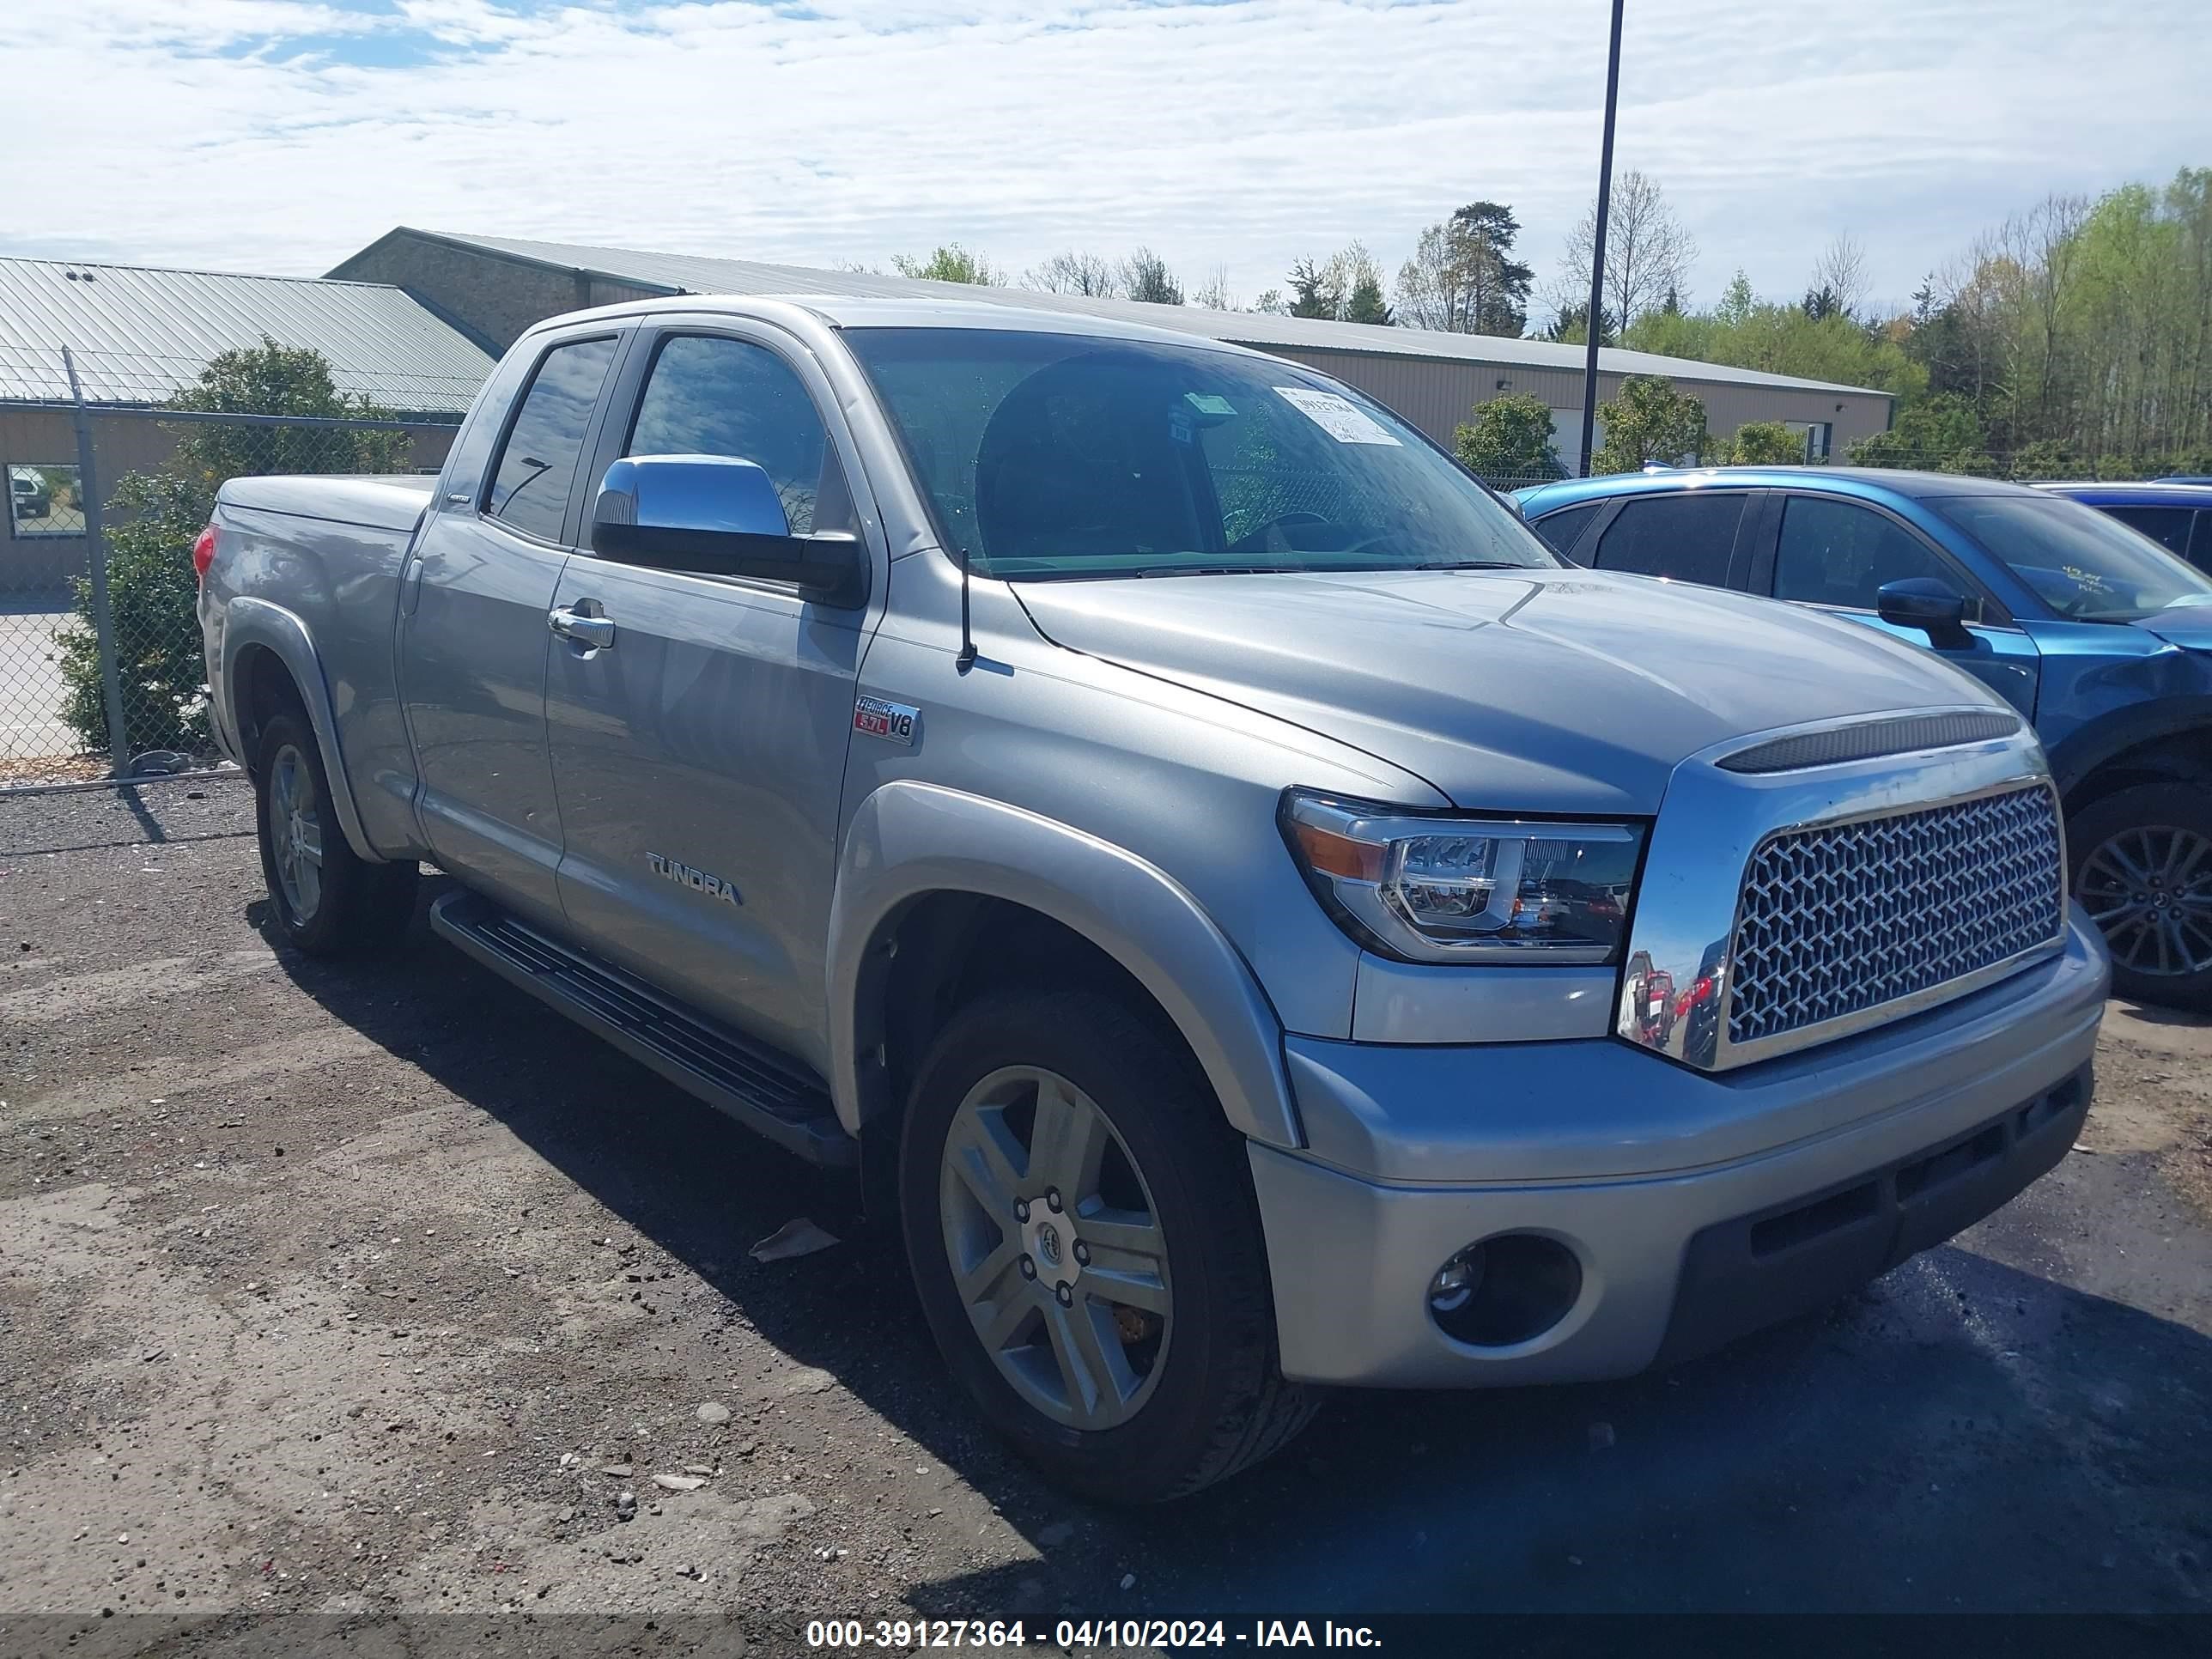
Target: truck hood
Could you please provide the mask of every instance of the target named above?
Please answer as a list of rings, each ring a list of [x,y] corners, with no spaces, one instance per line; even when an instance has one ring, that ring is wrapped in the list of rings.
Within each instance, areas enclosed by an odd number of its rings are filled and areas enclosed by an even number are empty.
[[[1210,693],[1356,746],[1420,776],[1461,808],[1507,811],[1648,814],[1656,811],[1672,770],[1686,757],[1732,737],[1812,720],[1927,706],[2004,705],[1978,683],[1925,652],[1863,627],[1764,600],[1654,580],[1552,570],[1194,576],[1121,580],[1017,583],[1015,590],[1040,630],[1056,644]]]

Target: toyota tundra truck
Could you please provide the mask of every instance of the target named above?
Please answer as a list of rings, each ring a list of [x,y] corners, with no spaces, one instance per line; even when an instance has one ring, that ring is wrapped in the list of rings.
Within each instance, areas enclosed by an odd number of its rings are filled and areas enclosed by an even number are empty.
[[[2085,1118],[2108,962],[2065,892],[2063,828],[2043,752],[2016,713],[1982,684],[1902,641],[1768,600],[1569,567],[1436,445],[1361,393],[1297,363],[1158,329],[987,303],[681,296],[574,313],[531,328],[497,365],[436,477],[233,480],[194,550],[215,730],[252,780],[275,934],[313,954],[374,947],[406,927],[424,864],[450,877],[428,920],[449,944],[799,1158],[846,1168],[896,1221],[927,1326],[977,1410],[1060,1483],[1125,1503],[1185,1495],[1282,1447],[1330,1386],[1472,1388],[1617,1377],[1699,1352],[1844,1292],[1990,1212],[2063,1158]]]

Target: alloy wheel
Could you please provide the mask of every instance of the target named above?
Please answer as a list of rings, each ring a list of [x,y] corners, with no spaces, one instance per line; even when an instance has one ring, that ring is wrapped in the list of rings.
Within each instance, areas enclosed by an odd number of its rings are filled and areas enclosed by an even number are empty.
[[[1100,1431],[1128,1420],[1149,1398],[1172,1333],[1172,1291],[1167,1243],[1149,1189],[1127,1147],[1101,1107],[1067,1079],[1044,1068],[1013,1066],[992,1073],[968,1091],[948,1129],[940,1169],[939,1218],[956,1289],[981,1341],[1001,1375],[1024,1400],[1055,1421],[1080,1430]]]
[[[2192,830],[2163,824],[2129,828],[2110,837],[2084,858],[2075,885],[2076,896],[2100,929],[2117,963],[2139,974],[2158,977],[2193,975],[2212,967],[2212,841]]]
[[[276,753],[270,765],[269,787],[269,832],[280,892],[295,923],[305,924],[315,916],[322,895],[322,832],[313,775],[307,760],[299,749],[288,744]]]

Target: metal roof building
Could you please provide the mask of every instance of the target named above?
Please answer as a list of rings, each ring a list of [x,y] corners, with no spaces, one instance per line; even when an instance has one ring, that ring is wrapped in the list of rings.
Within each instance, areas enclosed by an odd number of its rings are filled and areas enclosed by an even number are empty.
[[[26,599],[51,599],[85,569],[81,459],[70,409],[70,362],[96,417],[97,479],[106,489],[125,473],[156,465],[174,448],[173,423],[116,411],[160,405],[196,382],[211,358],[270,338],[282,346],[315,349],[331,363],[336,386],[395,414],[449,422],[465,409],[495,361],[480,343],[408,294],[389,285],[23,258],[0,258],[0,477],[5,477],[9,506],[0,516],[0,611]],[[410,459],[432,467],[442,461],[451,428],[432,423],[416,431]]]
[[[479,343],[398,288],[377,284],[36,259],[0,258],[0,401],[68,400],[71,392],[60,352],[70,349],[88,401],[118,404],[157,404],[195,382],[209,360],[228,349],[258,345],[265,336],[284,346],[316,349],[331,363],[338,389],[409,412],[464,410],[494,362]]]
[[[988,299],[1010,304],[1125,319],[1252,347],[1303,362],[1362,388],[1445,443],[1476,404],[1507,392],[1538,396],[1554,411],[1555,425],[1573,441],[1582,404],[1583,347],[1534,340],[1443,332],[933,282],[879,273],[823,270],[743,260],[420,230],[400,227],[337,266],[331,276],[394,283],[471,330],[489,347],[502,349],[533,322],[563,311],[621,301],[692,293]],[[1782,420],[1805,430],[1816,457],[1888,427],[1893,400],[1884,392],[1617,349],[1601,349],[1599,398],[1611,398],[1626,374],[1662,374],[1702,398],[1713,431],[1726,435],[1749,420]]]

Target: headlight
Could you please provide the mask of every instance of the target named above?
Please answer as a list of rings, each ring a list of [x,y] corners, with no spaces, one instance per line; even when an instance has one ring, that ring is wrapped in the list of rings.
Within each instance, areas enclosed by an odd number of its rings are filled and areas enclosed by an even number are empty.
[[[1595,963],[1610,960],[1622,939],[1644,834],[1639,826],[1419,816],[1375,805],[1291,792],[1284,796],[1281,826],[1299,865],[1324,904],[1364,943],[1392,956],[1419,962]]]

